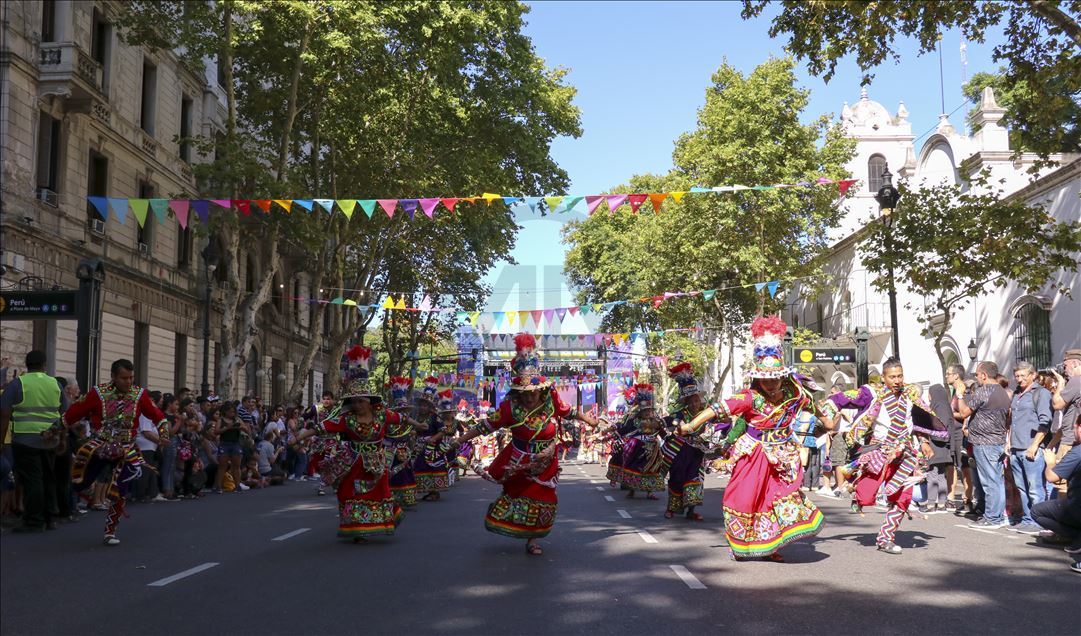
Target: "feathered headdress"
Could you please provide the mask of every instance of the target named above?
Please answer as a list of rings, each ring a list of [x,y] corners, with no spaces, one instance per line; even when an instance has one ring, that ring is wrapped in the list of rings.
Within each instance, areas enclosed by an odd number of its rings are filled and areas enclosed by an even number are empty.
[[[695,378],[692,364],[688,362],[682,362],[668,369],[670,378],[676,381],[679,386],[679,395],[681,399],[692,395],[698,394],[700,391],[696,378]]]
[[[531,334],[519,333],[514,338],[517,353],[511,363],[512,369],[516,374],[512,381],[511,390],[525,391],[545,389],[551,386],[550,381],[541,374],[539,357],[535,354],[536,341]]]
[[[409,394],[412,388],[412,381],[408,378],[400,376],[394,376],[389,379],[388,385],[390,393],[390,399],[393,410],[404,410],[410,408],[409,398]]]
[[[347,350],[341,359],[341,377],[343,385],[343,400],[358,397],[365,397],[375,402],[381,400],[381,397],[369,388],[369,371],[372,349],[358,345],[354,345]]]
[[[635,394],[635,403],[638,409],[647,409],[653,407],[654,389],[653,384],[643,383],[639,383],[633,387]]]
[[[751,326],[751,333],[753,340],[753,366],[749,374],[751,378],[782,378],[788,376],[791,370],[784,365],[782,342],[788,327],[778,315],[755,318]]]
[[[439,390],[439,382],[437,377],[430,376],[425,379],[418,399],[435,404],[436,396]]]
[[[437,393],[437,411],[441,413],[446,412],[456,412],[455,399],[453,389],[448,388]]]
[[[630,386],[623,391],[623,397],[628,408],[634,406],[637,398],[637,394],[635,390],[634,386]]]
[[[478,403],[478,417],[484,419],[489,417],[495,412],[490,402],[486,400],[479,400]]]

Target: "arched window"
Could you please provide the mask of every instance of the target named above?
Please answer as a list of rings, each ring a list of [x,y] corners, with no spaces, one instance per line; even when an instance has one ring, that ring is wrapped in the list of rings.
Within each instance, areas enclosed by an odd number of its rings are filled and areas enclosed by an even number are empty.
[[[875,154],[870,157],[868,161],[868,177],[867,182],[869,192],[876,193],[884,184],[882,176],[888,166],[885,157],[879,154]]]
[[[1023,305],[1017,312],[1012,335],[1014,339],[1014,362],[1026,361],[1039,368],[1045,368],[1051,366],[1051,346],[1050,311],[1039,304],[1030,302]]]

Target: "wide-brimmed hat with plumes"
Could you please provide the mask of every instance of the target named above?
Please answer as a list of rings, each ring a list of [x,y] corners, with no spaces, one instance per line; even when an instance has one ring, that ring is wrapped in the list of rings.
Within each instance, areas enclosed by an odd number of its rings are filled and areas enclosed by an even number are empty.
[[[372,390],[369,385],[369,367],[371,360],[372,348],[355,345],[348,349],[342,357],[340,369],[343,387],[342,396],[342,401],[354,398],[367,398],[374,403],[382,399],[380,395]]]
[[[636,402],[637,396],[634,386],[630,386],[623,391],[623,396],[627,407],[629,408],[634,406]]]
[[[635,405],[638,410],[649,409],[653,409],[654,393],[654,388],[652,384],[644,383],[639,383],[633,387],[635,394]]]
[[[679,387],[679,396],[681,399],[701,393],[697,380],[694,375],[693,365],[689,362],[682,362],[668,369],[669,376],[676,381]]]
[[[486,400],[479,400],[477,408],[477,414],[478,418],[487,418],[494,414],[495,412],[490,402]]]
[[[785,366],[782,346],[782,342],[788,327],[778,315],[765,317],[759,317],[754,320],[751,326],[751,333],[753,340],[753,365],[749,373],[750,378],[767,379],[788,377],[792,370]]]
[[[453,412],[457,411],[453,389],[448,388],[437,393],[437,397],[436,408],[439,413]]]
[[[436,396],[439,391],[439,383],[438,378],[429,375],[425,380],[417,399],[421,401],[425,401],[430,403],[435,404],[436,400]]]
[[[532,334],[520,333],[514,339],[516,350],[516,354],[510,365],[515,374],[511,384],[511,390],[528,391],[545,389],[550,387],[551,383],[541,372],[539,358],[535,352],[536,343]]]
[[[466,422],[472,420],[475,416],[475,411],[470,405],[468,401],[464,399],[460,399],[457,404],[455,419],[461,422]]]
[[[401,376],[394,376],[389,379],[388,385],[390,396],[390,400],[392,411],[405,410],[411,408],[409,400],[409,394],[412,388],[412,380]]]

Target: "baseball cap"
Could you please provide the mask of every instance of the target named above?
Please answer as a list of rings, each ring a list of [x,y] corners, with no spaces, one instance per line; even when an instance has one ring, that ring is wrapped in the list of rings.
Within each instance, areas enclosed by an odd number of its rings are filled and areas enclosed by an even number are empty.
[[[1081,349],[1068,349],[1065,353],[1063,359],[1066,360],[1081,360]]]

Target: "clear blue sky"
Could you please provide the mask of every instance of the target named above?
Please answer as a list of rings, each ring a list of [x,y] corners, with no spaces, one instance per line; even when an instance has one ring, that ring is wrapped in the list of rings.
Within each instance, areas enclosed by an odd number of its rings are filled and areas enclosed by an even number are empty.
[[[667,172],[672,166],[673,143],[681,133],[692,130],[713,71],[725,60],[747,73],[771,56],[783,56],[783,41],[768,38],[769,17],[745,21],[740,18],[740,2],[553,2],[530,2],[526,31],[546,64],[570,69],[567,81],[578,89],[574,102],[581,110],[583,134],[579,139],[557,138],[551,154],[570,176],[570,195],[599,194],[637,174]],[[565,247],[560,244],[559,230],[566,216],[538,218],[525,213],[518,219],[522,228],[513,255],[519,266],[500,265],[484,279],[495,288],[487,309],[493,311],[565,306],[574,301],[561,276]],[[884,64],[869,88],[870,97],[894,113],[903,99],[917,136],[934,127],[941,109],[938,54],[916,57],[914,42],[901,42],[902,62]],[[803,64],[798,65],[799,84],[811,90],[807,121],[827,112],[837,119],[844,101],[853,103],[859,99],[861,74],[853,61],[844,60],[829,84],[807,73]],[[960,34],[948,31],[942,40],[946,113],[962,105]],[[967,42],[967,75],[996,69],[990,58],[995,38],[986,44]],[[569,318],[561,331],[549,330],[545,333],[584,333],[592,326]],[[960,130],[967,106],[950,118]],[[514,331],[517,325],[498,330]]]

